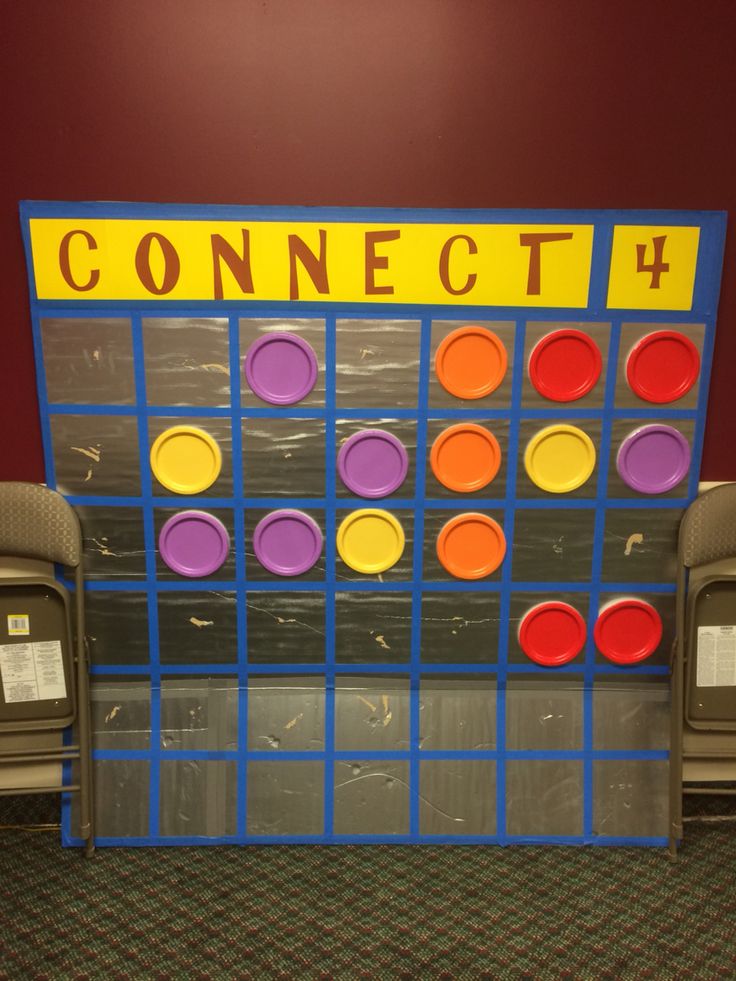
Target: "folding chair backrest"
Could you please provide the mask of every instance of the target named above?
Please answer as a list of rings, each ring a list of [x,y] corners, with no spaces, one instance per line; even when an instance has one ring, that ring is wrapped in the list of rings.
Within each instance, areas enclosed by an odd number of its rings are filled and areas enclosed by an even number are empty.
[[[725,484],[707,491],[699,497],[689,506],[681,524],[679,540],[679,553],[681,564],[690,568],[736,556],[736,484]]]
[[[76,612],[72,618],[67,590],[48,576],[0,578],[0,589],[3,602],[10,597],[14,605],[22,595],[25,626],[24,637],[7,637],[13,655],[13,645],[22,646],[24,659],[37,657],[37,645],[60,645],[64,674],[63,691],[57,675],[50,687],[42,689],[40,681],[31,697],[7,699],[4,690],[0,697],[0,732],[10,734],[14,744],[0,750],[0,762],[22,778],[0,786],[0,794],[58,793],[67,791],[80,792],[79,830],[88,856],[94,852],[94,823],[91,763],[91,734],[87,654],[85,646],[84,588],[81,527],[73,509],[60,494],[40,485],[23,482],[0,482],[0,558],[27,558],[59,563],[74,569],[75,588],[74,605]],[[78,759],[78,782],[71,782],[62,768],[60,779],[47,786],[40,786],[24,777],[26,766],[49,762],[63,762]],[[35,737],[73,722],[75,715],[78,744],[23,741],[21,737]],[[2,614],[7,615],[9,636],[11,615],[19,609],[6,603]]]
[[[73,568],[80,564],[82,543],[79,522],[72,508],[60,494],[40,485],[23,482],[2,482],[0,486],[0,555],[21,558],[30,558],[60,563]]]

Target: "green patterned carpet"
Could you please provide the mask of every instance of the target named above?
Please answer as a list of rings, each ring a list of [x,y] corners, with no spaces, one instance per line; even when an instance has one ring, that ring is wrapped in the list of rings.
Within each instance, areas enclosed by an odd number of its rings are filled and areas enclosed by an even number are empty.
[[[88,862],[77,852],[60,848],[58,831],[0,830],[1,978],[43,979],[364,978],[611,978],[736,977],[736,824],[688,824],[687,838],[678,864],[670,864],[664,851],[643,849],[527,847],[512,848],[396,846],[104,849]]]

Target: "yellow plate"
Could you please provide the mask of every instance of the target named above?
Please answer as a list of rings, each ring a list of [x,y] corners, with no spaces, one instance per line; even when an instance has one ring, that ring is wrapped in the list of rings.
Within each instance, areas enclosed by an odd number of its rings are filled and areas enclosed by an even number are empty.
[[[567,493],[581,487],[590,477],[596,465],[596,451],[592,440],[585,432],[575,426],[560,424],[547,427],[535,434],[528,444],[524,456],[524,463],[528,476],[539,488],[552,493]]]
[[[387,570],[397,563],[403,554],[405,543],[404,531],[398,520],[390,512],[380,509],[360,509],[351,513],[341,522],[337,534],[337,548],[341,558],[351,569],[364,574],[376,574]]]
[[[218,444],[207,432],[189,425],[181,425],[169,428],[159,435],[151,448],[150,461],[152,470],[157,479],[164,487],[173,492],[184,495],[195,495],[210,487],[219,476],[222,463],[221,453]]]

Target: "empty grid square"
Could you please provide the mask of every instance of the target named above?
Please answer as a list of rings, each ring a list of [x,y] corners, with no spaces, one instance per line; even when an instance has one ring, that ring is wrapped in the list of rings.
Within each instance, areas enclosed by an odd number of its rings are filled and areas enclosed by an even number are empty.
[[[582,677],[577,680],[564,675],[553,681],[546,675],[533,680],[519,680],[512,678],[507,681],[505,701],[506,719],[506,749],[511,750],[534,751],[577,750],[583,747],[583,686]]]
[[[248,750],[278,753],[278,751],[320,751],[324,749],[325,709],[325,682],[323,676],[293,675],[250,675],[248,689]]]
[[[465,591],[439,592],[424,592],[421,601],[421,659],[424,664],[454,664],[458,663],[493,664],[497,659],[499,628],[501,620],[500,596],[498,592]]]
[[[646,675],[639,675],[636,679],[601,676],[597,676],[593,692],[593,749],[620,751],[665,750],[669,749],[670,729],[670,705],[669,682],[656,677],[648,679]]]
[[[675,582],[677,570],[677,537],[684,509],[680,507],[642,508],[633,507],[607,508],[605,517],[602,570],[601,577],[604,582]]]
[[[362,760],[358,762],[335,761],[334,807],[334,833],[342,835],[404,835],[409,833],[409,765],[407,761],[396,760],[374,761]]]
[[[420,762],[419,829],[422,835],[466,835],[493,836],[496,831],[496,800],[495,761],[482,759],[460,760],[431,759]]]
[[[273,497],[322,498],[325,493],[325,425],[322,419],[279,418],[247,418],[243,424],[243,476],[245,497]]]
[[[291,592],[286,591],[249,591],[246,596],[248,659],[251,664],[302,663],[319,663],[325,661],[326,628],[325,623],[325,594],[316,592]]]
[[[148,598],[145,592],[113,590],[88,591],[85,597],[85,626],[91,661],[95,665],[142,665],[149,663]]]
[[[127,677],[121,676],[103,676],[92,680],[90,684],[90,704],[93,746],[97,750],[144,750],[149,748],[151,729],[150,711],[151,693],[150,678],[146,676]]]
[[[133,416],[89,415],[55,415],[50,417],[54,463],[57,491],[66,495],[138,496],[141,491],[139,468],[138,435],[137,419]]]
[[[53,403],[132,405],[136,400],[132,347],[131,324],[129,318],[45,318],[41,320],[41,335],[48,402]]]
[[[238,652],[236,593],[229,591],[188,590],[183,592],[167,591],[158,593],[159,660],[162,665],[226,664],[237,662]]]
[[[164,836],[176,836],[216,838],[235,835],[237,830],[236,812],[237,794],[237,765],[235,761],[197,760],[161,760],[160,767],[159,833]]]
[[[409,749],[410,688],[408,677],[397,675],[378,677],[371,675],[339,676],[335,683],[335,748],[340,751],[404,751]]]
[[[468,674],[460,676],[424,675],[421,680],[420,695],[420,748],[424,750],[473,751],[486,751],[496,749],[496,712],[497,690],[495,677],[481,674]]]
[[[336,406],[341,407],[367,407],[416,408],[418,399],[420,322],[415,321],[364,319],[357,320],[339,319],[336,326]]]
[[[247,765],[247,834],[254,836],[281,836],[322,835],[324,828],[324,764],[319,761],[274,760],[250,760]]]
[[[593,832],[597,835],[611,837],[665,837],[669,832],[669,762],[665,760],[622,760],[599,760],[593,762]]]
[[[401,663],[409,661],[411,654],[412,630],[412,595],[408,592],[355,592],[337,593],[335,599],[335,658],[338,663]]]
[[[218,676],[212,677],[172,677],[161,679],[161,750],[166,751],[235,751],[237,747],[238,715],[238,686],[237,677]]]
[[[594,541],[595,509],[526,508],[518,510],[515,515],[512,557],[512,574],[514,582],[589,582],[591,577]]]
[[[117,759],[113,760],[94,760],[92,765],[94,786],[93,802],[97,834],[114,838],[147,838],[149,834],[149,777],[150,764],[144,760]],[[71,824],[72,832],[79,827],[79,795],[74,793],[71,797]],[[131,806],[131,801],[135,801],[135,806]]]
[[[146,574],[146,555],[143,525],[143,514],[141,508],[84,505],[75,508],[81,524],[83,539],[85,577],[96,579],[144,579]]]
[[[145,366],[146,397],[149,405],[227,407],[231,403],[228,327],[227,318],[190,318],[158,317],[143,319],[142,326]]]
[[[508,760],[506,764],[506,818],[507,834],[516,837],[555,837],[564,836],[577,837],[583,834],[583,762],[574,760]]]

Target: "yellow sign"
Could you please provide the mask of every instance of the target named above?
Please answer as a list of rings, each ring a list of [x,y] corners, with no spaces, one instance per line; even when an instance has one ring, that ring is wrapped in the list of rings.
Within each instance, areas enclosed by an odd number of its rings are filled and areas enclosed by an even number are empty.
[[[628,225],[614,227],[607,306],[617,309],[668,310],[691,310],[692,304],[700,231],[698,227],[676,226],[643,226]]]
[[[30,231],[36,289],[39,300],[169,300],[299,301],[557,307],[583,308],[587,307],[594,228],[589,224],[466,224],[251,221],[84,219],[30,218]]]
[[[593,241],[593,224],[478,224],[181,220],[161,219],[85,219],[31,218],[29,223],[37,297],[41,300],[292,301],[567,308],[585,308],[588,304]],[[616,225],[613,234],[607,305],[613,309],[690,310],[692,305],[699,240],[699,227]]]

